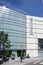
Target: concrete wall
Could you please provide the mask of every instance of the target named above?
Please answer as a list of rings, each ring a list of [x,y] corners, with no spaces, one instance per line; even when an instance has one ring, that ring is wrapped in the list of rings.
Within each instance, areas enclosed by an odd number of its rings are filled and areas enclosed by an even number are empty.
[[[39,38],[43,38],[43,18],[39,17],[29,16],[27,15],[26,19],[27,17],[27,52],[26,50],[27,56],[29,53],[30,57],[38,57],[38,40]]]

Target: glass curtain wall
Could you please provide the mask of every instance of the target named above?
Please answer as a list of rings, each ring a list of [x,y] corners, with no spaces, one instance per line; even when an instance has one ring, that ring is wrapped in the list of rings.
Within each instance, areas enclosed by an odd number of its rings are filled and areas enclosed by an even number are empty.
[[[39,57],[43,57],[43,39],[38,39],[38,44],[39,50],[38,48],[39,56]]]
[[[26,15],[21,13],[14,10],[8,9],[9,8],[3,9],[3,7],[0,7],[0,31],[4,31],[4,32],[8,33],[9,37],[9,41],[10,40],[12,45],[13,45],[11,48],[11,50],[16,50],[14,51],[21,50],[26,50]]]

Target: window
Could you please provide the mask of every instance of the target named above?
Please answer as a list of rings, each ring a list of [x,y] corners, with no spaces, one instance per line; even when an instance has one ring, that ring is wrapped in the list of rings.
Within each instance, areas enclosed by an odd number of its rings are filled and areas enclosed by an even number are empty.
[[[33,21],[31,17],[30,22],[30,35],[33,35]]]

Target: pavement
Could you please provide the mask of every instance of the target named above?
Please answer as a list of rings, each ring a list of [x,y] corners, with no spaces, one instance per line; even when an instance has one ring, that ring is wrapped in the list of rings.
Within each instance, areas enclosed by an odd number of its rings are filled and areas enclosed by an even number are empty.
[[[21,59],[19,58],[14,59],[16,60],[11,60],[11,57],[10,60],[6,62],[5,62],[1,65],[43,65],[43,58],[27,58],[22,60],[22,64],[21,61]]]

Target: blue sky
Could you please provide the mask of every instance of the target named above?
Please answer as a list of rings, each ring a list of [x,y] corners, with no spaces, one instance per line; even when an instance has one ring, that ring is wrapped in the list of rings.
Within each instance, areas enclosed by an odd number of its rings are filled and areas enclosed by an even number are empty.
[[[36,16],[43,17],[43,5],[42,0],[0,0],[0,5],[2,6],[6,6],[8,8],[12,9],[17,10],[24,13],[29,15]]]

